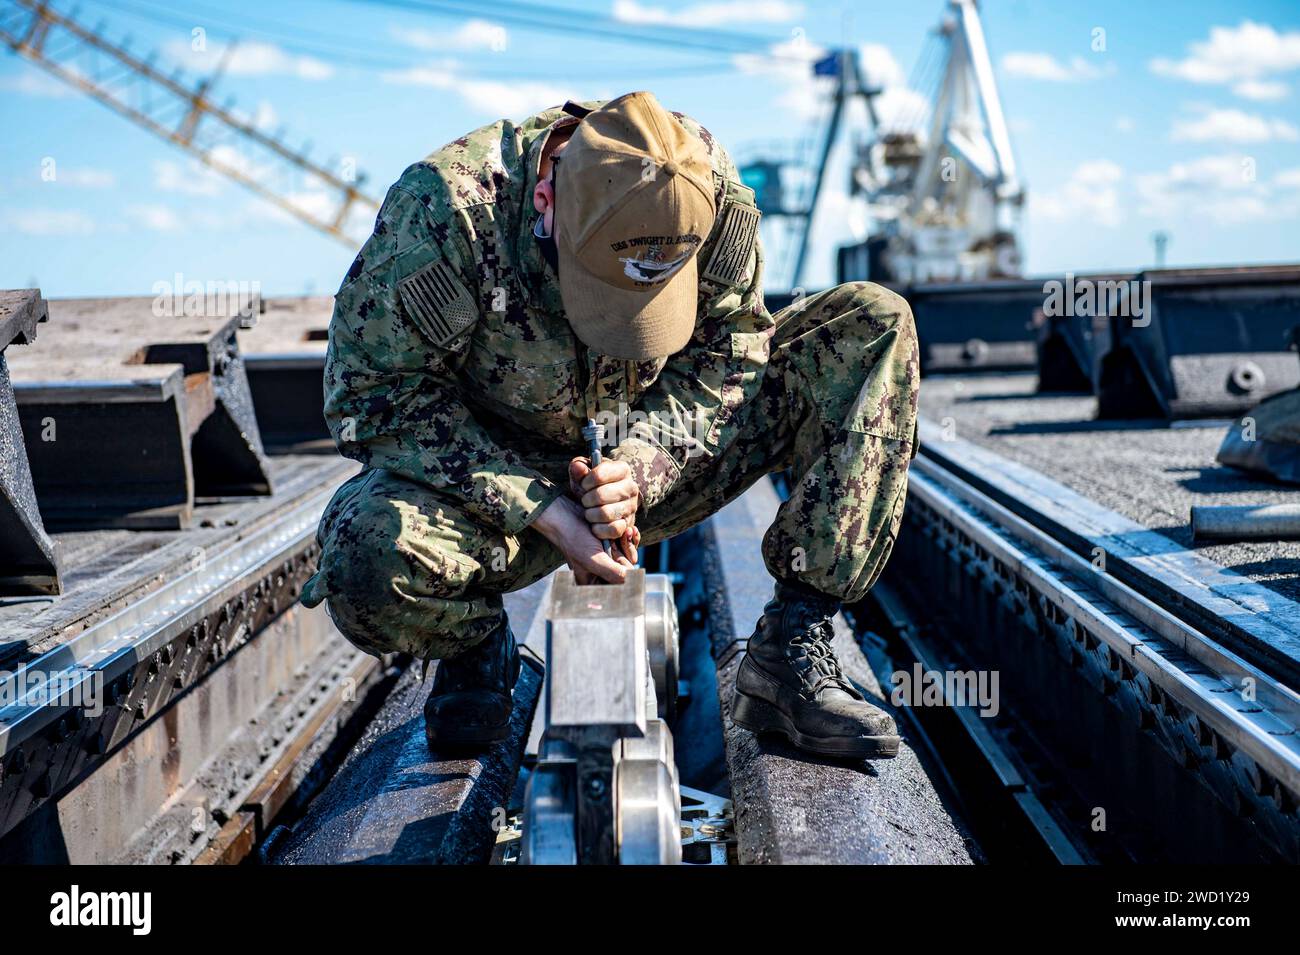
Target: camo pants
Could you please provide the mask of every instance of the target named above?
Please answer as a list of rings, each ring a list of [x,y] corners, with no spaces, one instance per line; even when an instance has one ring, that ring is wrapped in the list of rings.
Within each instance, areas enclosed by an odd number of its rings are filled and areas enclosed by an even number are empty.
[[[850,283],[814,295],[781,311],[759,395],[739,412],[743,422],[739,438],[697,474],[688,472],[650,512],[637,516],[644,547],[705,520],[767,473],[789,468],[790,493],[764,537],[761,552],[772,576],[798,581],[846,601],[860,600],[877,578],[888,557],[901,522],[909,462],[914,453],[919,367],[918,345],[910,311],[901,297],[870,283]],[[325,600],[336,625],[359,648],[374,653],[402,651],[427,660],[457,655],[488,635],[504,614],[502,595],[529,585],[564,563],[559,551],[534,530],[513,537],[473,522],[445,494],[387,471],[365,470],[342,485],[324,513],[317,536],[322,548],[320,568],[304,589],[303,602],[311,607]]]

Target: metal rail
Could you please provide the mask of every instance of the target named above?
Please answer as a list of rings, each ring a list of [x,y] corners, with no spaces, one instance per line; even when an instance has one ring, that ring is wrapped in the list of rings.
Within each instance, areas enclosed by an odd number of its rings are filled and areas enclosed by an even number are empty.
[[[0,709],[0,756],[4,756],[49,725],[83,707],[119,677],[137,666],[233,599],[238,600],[250,579],[298,555],[308,546],[332,490],[327,490],[304,499],[286,512],[270,515],[261,525],[216,551],[197,555],[193,569],[130,602],[126,607],[13,671],[0,674],[0,700],[14,701]]]
[[[943,706],[936,708],[903,701],[909,744],[929,753],[931,765],[961,807],[962,814],[974,830],[984,855],[995,864],[1001,856],[1018,864],[1048,862],[1069,866],[1097,862],[1061,822],[1042,790],[1049,788],[1030,771],[1019,750],[1008,740],[1009,725],[990,725],[970,703],[943,689]],[[865,651],[884,685],[889,685],[894,675],[918,664],[926,673],[942,672],[942,654],[925,639],[926,625],[887,584],[877,582],[868,595],[889,631],[892,641],[871,632],[862,635]]]
[[[923,455],[1085,559],[1099,562],[1109,575],[1132,587],[1218,644],[1223,645],[1291,687],[1300,686],[1300,604],[1177,544],[1173,540],[1101,505],[1036,470],[977,444],[945,435],[938,425],[922,417],[919,431]]]
[[[240,807],[192,860],[197,865],[232,865],[242,863],[268,835],[277,823],[277,818],[292,801],[301,798],[300,785],[305,774],[303,764],[311,761],[313,744],[324,738],[332,737],[355,695],[338,692],[320,692],[317,685],[312,685],[294,701],[294,708],[300,712],[299,722],[288,729],[273,759],[267,758],[260,769],[246,784],[236,803]],[[334,682],[337,686],[364,687],[383,668],[380,660],[345,645],[340,655],[344,662],[338,667],[342,672]]]
[[[776,735],[756,735],[732,722],[730,712],[736,677],[751,630],[772,593],[773,581],[761,557],[761,540],[779,508],[781,495],[774,481],[759,481],[703,524],[692,541],[697,563],[689,567],[684,595],[689,627],[686,646],[706,640],[714,664],[726,773],[735,815],[736,857],[740,865],[795,864],[972,864],[972,845],[907,738],[895,758],[859,763],[810,757]],[[833,648],[845,674],[869,700],[888,709],[888,687],[882,686],[844,616],[835,616]]]
[[[1269,674],[1235,654],[1134,587],[1102,570],[1059,541],[923,455],[914,462],[908,518],[946,555],[972,575],[981,575],[986,589],[1012,605],[1028,627],[1063,635],[1079,658],[1088,657],[1101,668],[1106,695],[1121,691],[1142,723],[1155,724],[1161,744],[1178,763],[1195,773],[1233,812],[1265,825],[1271,843],[1283,857],[1295,858],[1300,844],[1300,822],[1294,810],[1300,797],[1300,696]]]

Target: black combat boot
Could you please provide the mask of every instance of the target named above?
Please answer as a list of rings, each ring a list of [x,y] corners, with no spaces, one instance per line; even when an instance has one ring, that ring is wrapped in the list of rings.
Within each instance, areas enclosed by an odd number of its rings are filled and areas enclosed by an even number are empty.
[[[503,621],[487,638],[454,658],[443,659],[439,663],[429,697],[424,707],[427,742],[432,750],[480,749],[507,736],[512,709],[512,690],[520,674],[521,660],[514,636],[507,621]]]
[[[766,606],[738,671],[732,705],[733,722],[756,733],[771,732],[782,734],[796,746],[812,753],[845,758],[894,757],[900,742],[893,717],[866,701],[843,674],[831,646],[833,633],[831,619],[839,608],[839,602],[816,593],[777,583],[775,598]]]

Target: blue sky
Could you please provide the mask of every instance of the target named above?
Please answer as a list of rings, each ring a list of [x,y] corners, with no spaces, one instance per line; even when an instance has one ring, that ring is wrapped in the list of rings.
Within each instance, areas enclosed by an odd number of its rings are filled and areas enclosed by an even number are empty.
[[[928,34],[944,12],[943,0],[797,3],[792,0],[560,0],[556,20],[574,25],[573,33],[533,29],[493,3],[347,2],[80,0],[78,19],[145,53],[195,79],[212,69],[231,39],[238,39],[215,93],[267,130],[283,127],[291,145],[311,140],[313,157],[335,169],[347,162],[368,173],[368,190],[379,197],[405,166],[468,129],[570,98],[597,98],[642,88],[702,121],[741,160],[762,154],[801,155],[817,136],[826,98],[806,67],[807,51],[847,45],[859,47],[870,74],[886,88],[882,108],[906,112],[921,96],[908,85]],[[1118,0],[985,0],[981,12],[1029,201],[1021,235],[1029,272],[1124,269],[1151,264],[1153,231],[1168,231],[1170,265],[1233,264],[1300,260],[1300,3],[1122,2]],[[0,65],[0,288],[39,284],[48,296],[147,294],[159,280],[256,281],[269,294],[332,293],[354,254],[347,246],[293,221],[240,187],[198,167],[187,155],[5,50]],[[658,22],[757,37],[753,48],[784,51],[779,59],[739,55],[733,50],[657,46],[594,35],[589,28],[613,22],[620,31]],[[817,221],[808,286],[830,281],[832,249],[863,225],[844,210],[844,184],[833,166],[827,208]],[[779,225],[764,230],[773,252],[769,286],[780,287],[788,266]],[[287,184],[299,202],[318,205],[322,198],[310,179]],[[0,0],[4,22],[13,23],[14,0]],[[1105,50],[1093,50],[1097,28],[1104,30]]]

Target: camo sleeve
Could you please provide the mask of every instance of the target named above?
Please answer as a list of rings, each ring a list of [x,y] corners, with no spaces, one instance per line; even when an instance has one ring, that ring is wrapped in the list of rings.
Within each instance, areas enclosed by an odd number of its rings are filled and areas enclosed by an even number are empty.
[[[775,327],[762,299],[763,252],[758,237],[759,213],[751,190],[742,185],[723,152],[722,202],[717,222],[699,252],[700,292],[695,333],[685,349],[671,357],[657,380],[635,405],[642,415],[610,457],[628,463],[639,486],[644,508],[653,508],[680,479],[725,450],[738,435],[737,412],[757,395]]]
[[[443,492],[474,519],[514,536],[563,491],[511,451],[497,445],[462,402],[454,376],[480,313],[472,224],[464,210],[434,214],[424,199],[404,191],[401,181],[391,189],[380,212],[374,232],[357,257],[338,292],[330,327],[324,379],[326,421],[340,453],[368,467],[392,471]]]

